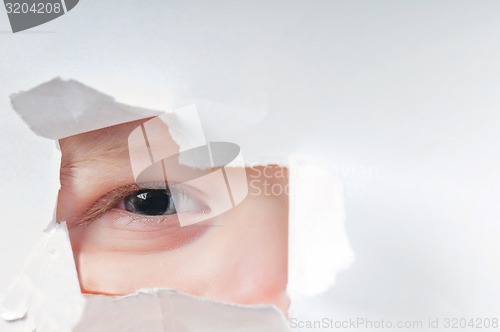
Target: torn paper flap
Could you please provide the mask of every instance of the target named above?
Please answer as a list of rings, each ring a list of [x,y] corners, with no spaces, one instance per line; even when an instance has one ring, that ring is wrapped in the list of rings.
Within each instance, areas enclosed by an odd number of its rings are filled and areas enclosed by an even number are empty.
[[[14,109],[36,134],[47,138],[58,139],[119,124],[159,115],[164,112],[129,106],[116,102],[114,98],[73,80],[66,81],[59,78],[55,78],[28,91],[15,94],[10,97]]]
[[[290,184],[289,205],[289,262],[288,291],[302,295],[313,296],[325,291],[334,284],[337,273],[349,266],[355,257],[349,243],[345,228],[345,214],[342,187],[340,179],[325,168],[296,156],[291,156],[289,163],[289,180]]]
[[[253,305],[249,306],[226,304],[207,300],[181,293],[177,291],[168,289],[150,289],[140,291],[136,294],[123,297],[117,297],[93,295],[86,296],[87,304],[81,321],[73,331],[78,332],[98,331],[115,332],[195,332],[199,331],[208,332],[230,331],[235,332],[281,332],[292,331],[283,315],[274,306],[266,305]]]
[[[5,295],[0,299],[0,319],[0,330],[5,332],[30,331],[50,332],[55,331],[71,331],[79,320],[84,306],[85,299],[81,293],[69,238],[68,230],[65,223],[58,224],[54,223],[43,234],[42,240],[34,252],[22,274],[7,291]]]

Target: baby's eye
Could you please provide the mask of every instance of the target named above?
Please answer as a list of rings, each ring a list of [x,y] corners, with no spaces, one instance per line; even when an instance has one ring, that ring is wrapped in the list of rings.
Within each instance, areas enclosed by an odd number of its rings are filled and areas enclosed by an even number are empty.
[[[140,190],[126,197],[123,201],[123,206],[122,208],[130,212],[141,215],[155,216],[160,215],[171,215],[177,213],[171,193],[164,189],[143,189],[145,190]]]
[[[211,209],[201,200],[200,193],[196,194],[196,190],[190,189],[186,186],[175,185],[171,186],[152,184],[153,188],[141,188],[133,191],[119,201],[115,207],[121,210],[124,210],[143,218],[149,217],[148,221],[161,220],[166,217],[175,216],[183,226],[186,225],[199,222],[207,219]]]

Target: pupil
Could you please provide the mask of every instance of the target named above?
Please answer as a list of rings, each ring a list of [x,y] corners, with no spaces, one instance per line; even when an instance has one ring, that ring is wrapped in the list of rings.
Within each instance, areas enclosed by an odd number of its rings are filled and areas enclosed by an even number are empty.
[[[135,213],[145,215],[160,215],[176,213],[174,209],[173,213],[169,211],[173,209],[173,202],[170,196],[166,190],[159,190],[149,189],[147,190],[141,190],[129,196],[125,200],[125,204],[126,210]]]

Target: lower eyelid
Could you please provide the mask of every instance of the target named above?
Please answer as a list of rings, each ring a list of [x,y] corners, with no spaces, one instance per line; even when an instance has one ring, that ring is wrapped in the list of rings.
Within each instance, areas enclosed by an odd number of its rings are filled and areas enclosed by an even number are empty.
[[[155,217],[154,218],[137,216],[132,213],[114,208],[110,210],[92,224],[88,230],[92,236],[88,237],[87,244],[92,251],[97,250],[119,252],[125,252],[141,254],[146,254],[169,251],[182,247],[195,241],[208,232],[213,225],[212,221],[208,221],[195,225],[181,227],[176,217],[171,216]],[[86,228],[82,228],[82,232],[87,232]],[[161,222],[154,221],[162,218]],[[131,220],[135,217],[135,221]]]
[[[153,232],[165,230],[165,231],[169,230],[173,231],[190,226],[195,227],[199,224],[210,219],[210,215],[203,212],[199,212],[181,213],[183,221],[193,220],[195,222],[182,226],[179,220],[179,214],[159,216],[151,216],[139,215],[123,210],[115,208],[106,213],[111,219],[113,228],[124,230],[140,232]],[[200,218],[200,214],[204,215]]]
[[[175,228],[180,227],[178,219],[176,214],[171,215],[157,216],[153,216],[139,215],[125,210],[120,208],[114,208],[107,213],[111,214],[112,225],[122,229],[124,228],[130,230],[156,231],[160,229]]]

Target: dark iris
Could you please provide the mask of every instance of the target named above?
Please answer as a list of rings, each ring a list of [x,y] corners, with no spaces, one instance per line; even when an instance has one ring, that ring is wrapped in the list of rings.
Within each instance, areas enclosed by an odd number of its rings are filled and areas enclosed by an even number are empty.
[[[168,215],[176,213],[172,197],[165,189],[145,189],[136,192],[133,194],[125,198],[125,209],[130,212],[143,215]]]

